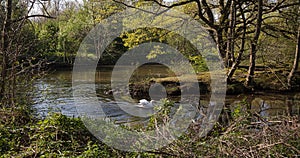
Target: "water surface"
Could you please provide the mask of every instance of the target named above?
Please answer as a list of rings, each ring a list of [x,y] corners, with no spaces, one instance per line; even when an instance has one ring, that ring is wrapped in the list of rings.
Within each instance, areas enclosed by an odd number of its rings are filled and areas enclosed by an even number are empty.
[[[34,98],[35,103],[33,107],[37,110],[37,114],[43,117],[47,115],[51,111],[58,112],[71,117],[78,117],[74,102],[72,88],[72,71],[57,71],[50,74],[44,78],[35,82],[36,92]],[[288,93],[284,94],[272,93],[259,93],[256,94],[227,95],[225,105],[233,111],[241,102],[247,102],[251,105],[251,109],[256,111],[264,117],[282,115],[299,115],[300,111],[300,93]],[[114,68],[108,65],[97,70],[95,77],[95,83],[98,100],[102,103],[102,108],[106,115],[120,123],[124,122],[145,121],[145,118],[140,118],[132,116],[121,109],[117,104],[126,104],[126,101],[121,103],[120,102],[116,103],[113,96],[110,92],[110,88],[111,72]],[[171,72],[164,66],[151,65],[149,66],[142,67],[135,71],[134,75],[132,75],[133,80],[136,79],[140,79],[143,77],[163,77],[174,76],[174,73]],[[209,104],[209,95],[201,94],[200,104],[206,105]],[[179,100],[174,97],[172,97],[174,101]],[[136,105],[139,100],[136,99]]]

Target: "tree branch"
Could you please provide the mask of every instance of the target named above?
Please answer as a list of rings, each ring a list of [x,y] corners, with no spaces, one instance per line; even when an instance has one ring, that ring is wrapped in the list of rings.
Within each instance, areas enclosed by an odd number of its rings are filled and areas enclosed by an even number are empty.
[[[55,19],[56,17],[49,16],[47,15],[38,14],[36,15],[28,15],[18,19],[12,21],[13,23],[21,21],[27,19],[37,17],[41,17]]]
[[[203,20],[207,25],[213,29],[214,29],[214,32],[216,30],[214,24],[212,23],[203,15],[202,10],[202,4],[201,6],[200,0],[196,0],[197,5],[198,9],[198,14],[201,20]]]
[[[129,8],[137,9],[138,10],[148,13],[156,15],[157,13],[152,12],[147,10],[141,9],[141,8],[126,4],[127,3],[116,0],[113,0],[113,2],[115,2],[125,6]],[[167,10],[163,11],[164,12]],[[160,14],[159,12],[158,14]]]
[[[147,0],[145,1],[150,1],[154,2],[160,6],[168,8],[171,8],[184,5],[188,4],[192,2],[195,2],[195,0],[191,0],[183,1],[176,3],[171,4],[173,5],[166,5],[156,0]]]

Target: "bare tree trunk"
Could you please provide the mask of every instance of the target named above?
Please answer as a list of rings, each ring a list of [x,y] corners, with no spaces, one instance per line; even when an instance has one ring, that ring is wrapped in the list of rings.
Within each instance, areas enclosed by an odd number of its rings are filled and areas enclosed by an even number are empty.
[[[293,66],[287,78],[288,83],[288,87],[291,88],[292,86],[292,79],[294,75],[295,71],[297,71],[298,67],[299,58],[300,54],[300,25],[298,28],[297,43],[295,54],[295,56]]]
[[[217,37],[216,42],[217,46],[220,53],[220,57],[221,55],[222,59],[225,59],[226,57],[226,47],[225,49],[226,45],[226,42],[224,42],[223,37],[222,35],[223,31],[222,29],[218,29],[216,32],[216,39]],[[228,67],[227,63],[225,63],[225,66]]]
[[[230,10],[230,25],[227,41],[227,48],[225,62],[229,68],[233,63],[235,59],[234,53],[235,37],[236,18],[236,5],[235,0],[232,0]]]
[[[262,0],[258,0],[258,10],[256,26],[255,33],[253,40],[251,42],[250,59],[250,63],[248,71],[248,74],[246,80],[246,86],[253,85],[253,80],[255,68],[256,56],[258,40],[260,35],[262,20],[263,5],[263,1]]]
[[[209,27],[210,28],[209,33],[213,39],[217,46],[221,57],[223,58],[221,59],[225,59],[226,55],[226,42],[224,42],[223,35],[224,27],[220,25],[216,25],[215,23],[216,21],[213,12],[209,6],[206,0],[195,0],[195,1],[197,4],[198,10],[198,14],[201,20],[205,22]],[[224,16],[223,19],[219,19],[222,21],[225,19],[227,19],[228,16]],[[228,9],[224,9],[224,12],[228,12],[229,8]],[[228,2],[232,2],[230,1],[226,2],[229,4]],[[203,12],[205,9],[205,13]],[[228,66],[226,65],[225,65],[226,67]],[[208,16],[205,16],[206,15]]]
[[[12,14],[12,0],[8,0],[6,3],[6,12],[3,29],[2,28],[1,41],[1,49],[2,57],[1,82],[0,96],[1,102],[5,100],[6,98],[6,89],[7,67],[8,63],[9,47],[9,36]]]
[[[246,26],[247,28],[246,24],[247,26],[245,15],[242,8],[241,4],[239,4],[239,9],[240,9],[243,22],[243,31],[241,39],[241,44],[238,55],[233,64],[231,68],[228,73],[227,78],[227,80],[230,80],[232,77],[234,73],[241,61],[242,55],[244,52],[246,36]]]

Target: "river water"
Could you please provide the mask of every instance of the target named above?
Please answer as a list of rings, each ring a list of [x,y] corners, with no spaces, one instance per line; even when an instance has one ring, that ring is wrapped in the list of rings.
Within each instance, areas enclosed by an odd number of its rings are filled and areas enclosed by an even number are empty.
[[[72,88],[72,71],[57,71],[51,73],[44,78],[40,79],[35,82],[36,91],[34,95],[34,106],[39,116],[44,117],[51,111],[54,112],[60,112],[65,115],[72,117],[78,117],[74,102]],[[289,93],[285,94],[281,93],[259,93],[255,94],[226,95],[225,107],[229,107],[229,111],[234,109],[242,101],[248,102],[253,110],[257,111],[261,115],[265,117],[281,115],[300,115],[300,93]],[[112,94],[110,94],[110,84],[112,67],[106,66],[107,67],[102,67],[96,72],[95,83],[98,100],[104,103],[102,107],[108,117],[109,116],[119,122],[127,122],[136,121],[141,119],[130,115],[123,111],[116,103]],[[135,73],[141,76],[165,77],[174,75],[163,67],[152,66],[152,68],[147,67],[141,68],[137,71]],[[201,96],[200,104],[203,103],[208,102],[208,97]],[[176,97],[172,98],[176,100]]]

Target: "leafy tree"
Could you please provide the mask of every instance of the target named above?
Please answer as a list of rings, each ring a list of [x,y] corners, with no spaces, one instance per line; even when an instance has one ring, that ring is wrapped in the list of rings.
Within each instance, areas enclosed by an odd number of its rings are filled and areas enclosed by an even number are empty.
[[[258,0],[254,1],[244,0],[245,1],[229,0],[221,0],[217,1],[207,0],[178,0],[170,2],[150,0],[153,3],[155,3],[162,7],[169,8],[175,8],[182,7],[185,13],[189,14],[201,23],[207,30],[216,43],[219,50],[220,56],[224,59],[224,63],[227,68],[229,68],[228,79],[230,80],[241,61],[249,58],[249,68],[246,82],[249,86],[253,83],[252,80],[254,73],[257,54],[260,50],[260,40],[263,32],[265,36],[274,36],[270,31],[273,31],[284,36],[289,36],[290,32],[288,29],[283,29],[279,27],[274,27],[272,21],[275,19],[279,19],[276,14],[294,7],[300,5],[300,2],[295,0],[269,1],[262,1]],[[133,1],[114,1],[133,8],[137,2],[131,3]],[[244,52],[248,53],[250,54],[245,54]]]
[[[59,27],[57,23],[53,21],[47,21],[46,24],[43,25],[42,28],[39,33],[38,36],[40,44],[39,52],[40,51],[44,54],[50,54],[52,55],[57,51],[58,45]]]
[[[32,50],[31,44],[34,42],[35,36],[34,32],[29,18],[38,16],[49,17],[46,15],[29,15],[30,10],[32,10],[35,2],[25,1],[8,0],[6,1],[1,1],[1,18],[0,18],[3,23],[1,23],[1,41],[0,54],[1,64],[0,93],[0,107],[15,107],[17,102],[19,101],[16,92],[18,91],[18,87],[22,87],[21,82],[31,81],[25,77],[31,77],[30,74],[33,74],[32,68],[36,68],[40,66],[40,63],[34,63],[35,58],[26,54],[28,51]],[[17,83],[19,84],[17,87]]]
[[[77,8],[75,4],[65,3],[66,7],[64,7],[65,9],[60,12],[58,19],[60,19],[56,23],[59,28],[58,35],[58,39],[56,51],[64,53],[64,62],[72,62],[72,59],[67,57],[74,57],[81,43],[92,28],[96,26],[100,21],[117,12],[121,10],[122,8],[115,4],[105,1],[85,0],[82,5]],[[114,60],[119,53],[118,48],[114,47],[110,52],[107,57]],[[116,44],[119,46],[122,46],[120,44]],[[115,42],[120,40],[117,39]],[[121,42],[116,42],[119,43]],[[108,48],[111,49],[113,48]]]

